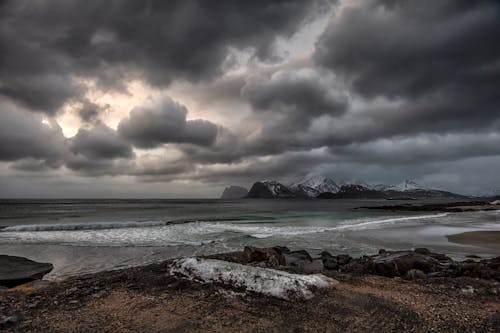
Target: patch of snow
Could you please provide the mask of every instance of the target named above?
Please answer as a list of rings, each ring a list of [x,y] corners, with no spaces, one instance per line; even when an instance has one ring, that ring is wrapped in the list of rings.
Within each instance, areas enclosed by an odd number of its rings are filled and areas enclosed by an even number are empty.
[[[330,178],[322,176],[314,176],[310,177],[307,177],[296,183],[292,183],[289,187],[293,192],[302,191],[311,197],[315,197],[321,193],[327,192],[338,193],[339,187],[335,181]]]
[[[264,180],[260,182],[265,185],[274,196],[279,196],[283,194],[288,192],[288,188],[287,188],[282,184],[276,181],[272,180]]]
[[[402,192],[418,190],[424,189],[426,189],[415,182],[411,180],[406,180],[401,183],[397,185],[388,187],[387,190],[399,191]]]
[[[338,284],[338,281],[325,276],[321,274],[303,275],[299,274],[293,274],[286,272],[272,269],[250,266],[213,259],[205,259],[188,257],[175,260],[172,265],[170,271],[173,274],[179,274],[194,281],[209,283],[219,283],[237,288],[241,288],[245,290],[286,300],[297,299],[309,299],[314,296],[313,291],[319,288],[326,288]]]

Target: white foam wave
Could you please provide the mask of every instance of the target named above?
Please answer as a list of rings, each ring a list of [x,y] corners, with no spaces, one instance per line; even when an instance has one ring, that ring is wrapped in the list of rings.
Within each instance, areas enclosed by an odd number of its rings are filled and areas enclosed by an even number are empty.
[[[332,225],[259,225],[237,224],[225,222],[194,222],[172,223],[161,221],[126,222],[112,222],[77,224],[27,225],[7,227],[0,232],[0,242],[11,243],[44,243],[89,246],[179,246],[183,245],[198,246],[217,243],[238,242],[233,233],[250,236],[256,238],[283,237],[299,237],[303,235],[343,230],[351,230],[371,228],[378,228],[388,224],[403,223],[407,221],[424,220],[443,217],[448,214],[409,216],[370,220],[363,219],[357,220],[348,220]]]
[[[60,224],[36,224],[28,225],[8,226],[0,230],[0,232],[19,232],[48,231],[65,231],[88,230],[116,229],[123,228],[137,228],[146,227],[163,226],[169,223],[165,221],[129,221],[127,222],[96,222],[82,223]]]
[[[448,213],[443,213],[441,214],[423,215],[399,217],[375,220],[351,220],[344,222],[344,224],[333,226],[252,226],[216,223],[211,223],[205,225],[207,231],[216,232],[230,231],[244,233],[256,238],[267,238],[275,236],[294,236],[332,231],[345,230],[357,230],[380,227],[384,225],[402,223],[409,221],[425,220],[444,217],[448,215]]]

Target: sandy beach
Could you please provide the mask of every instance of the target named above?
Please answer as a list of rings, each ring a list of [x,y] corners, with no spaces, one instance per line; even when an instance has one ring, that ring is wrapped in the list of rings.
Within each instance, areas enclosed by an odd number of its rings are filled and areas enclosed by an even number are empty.
[[[447,235],[447,239],[451,242],[459,244],[470,245],[500,250],[500,231],[471,231],[457,234]]]

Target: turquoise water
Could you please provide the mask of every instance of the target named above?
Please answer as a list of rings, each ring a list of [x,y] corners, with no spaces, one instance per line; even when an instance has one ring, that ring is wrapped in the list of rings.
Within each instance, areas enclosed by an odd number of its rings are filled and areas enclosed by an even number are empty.
[[[386,201],[338,200],[241,200],[235,201],[213,200],[82,200],[14,201],[0,201],[0,253],[24,256],[35,260],[54,263],[56,269],[48,276],[52,278],[144,264],[174,257],[241,250],[244,245],[263,246],[281,245],[294,249],[307,249],[313,254],[326,250],[335,253],[349,253],[353,255],[369,254],[377,251],[391,235],[398,235],[389,247],[410,247],[415,245],[415,231],[410,234],[403,231],[438,226],[465,226],[475,222],[498,224],[498,214],[460,218],[453,214],[431,213],[394,213],[362,209],[356,207],[386,204]]]

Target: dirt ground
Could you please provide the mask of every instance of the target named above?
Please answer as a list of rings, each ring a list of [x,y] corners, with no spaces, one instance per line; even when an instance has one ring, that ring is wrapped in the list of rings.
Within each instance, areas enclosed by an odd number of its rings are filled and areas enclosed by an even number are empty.
[[[306,301],[286,301],[255,294],[245,294],[220,285],[194,283],[171,276],[168,272],[169,262],[149,266],[95,274],[52,283],[41,287],[23,286],[12,289],[0,290],[0,331],[5,332],[374,332],[500,332],[500,286],[498,282],[467,278],[440,278],[417,281],[412,281],[374,276],[352,276],[329,272],[324,272],[342,282],[331,289],[318,290],[315,297]]]

